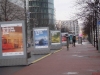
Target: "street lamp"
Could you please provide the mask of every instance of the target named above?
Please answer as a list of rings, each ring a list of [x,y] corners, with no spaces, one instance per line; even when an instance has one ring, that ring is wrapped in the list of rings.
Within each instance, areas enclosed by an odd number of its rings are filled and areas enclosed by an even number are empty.
[[[24,6],[25,18],[25,27],[26,39],[26,48],[27,46],[27,19],[26,8],[26,0],[24,0]]]

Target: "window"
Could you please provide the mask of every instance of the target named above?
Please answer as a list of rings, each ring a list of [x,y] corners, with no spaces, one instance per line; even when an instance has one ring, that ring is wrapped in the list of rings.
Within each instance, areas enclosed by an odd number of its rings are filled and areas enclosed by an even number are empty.
[[[44,14],[44,19],[47,19],[48,18],[48,14]]]
[[[48,7],[50,8],[54,8],[54,5],[52,3],[48,3]]]
[[[54,14],[54,10],[52,9],[48,9],[48,13]]]
[[[44,13],[48,13],[48,9],[44,9]]]
[[[54,0],[48,0],[49,3],[53,3]]]
[[[49,14],[49,19],[54,19],[54,16],[51,14]]]
[[[30,15],[30,18],[35,18],[36,17],[36,13],[35,16],[32,12]]]

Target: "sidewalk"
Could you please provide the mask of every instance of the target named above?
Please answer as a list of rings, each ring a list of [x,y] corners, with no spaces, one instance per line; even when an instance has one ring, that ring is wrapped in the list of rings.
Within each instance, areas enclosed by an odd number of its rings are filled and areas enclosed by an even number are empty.
[[[56,53],[54,53],[41,60],[26,67],[11,75],[100,75],[100,53],[98,53],[98,52],[91,44],[87,43],[83,43],[83,45],[78,45],[77,43],[76,47],[70,47],[68,52],[66,49],[66,46],[63,47],[62,50]]]

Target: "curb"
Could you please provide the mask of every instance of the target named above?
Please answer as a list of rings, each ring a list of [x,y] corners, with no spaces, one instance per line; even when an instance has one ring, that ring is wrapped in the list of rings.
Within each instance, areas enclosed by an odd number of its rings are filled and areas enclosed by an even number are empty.
[[[50,53],[36,60],[30,63],[33,64],[49,56],[54,53],[56,53],[62,50],[61,48],[60,50],[58,50],[52,53]]]

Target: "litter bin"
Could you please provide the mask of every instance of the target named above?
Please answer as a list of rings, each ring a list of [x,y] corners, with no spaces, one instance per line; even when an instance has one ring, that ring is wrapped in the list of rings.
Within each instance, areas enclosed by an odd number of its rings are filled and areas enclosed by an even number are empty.
[[[78,37],[78,44],[82,44],[82,37]]]

